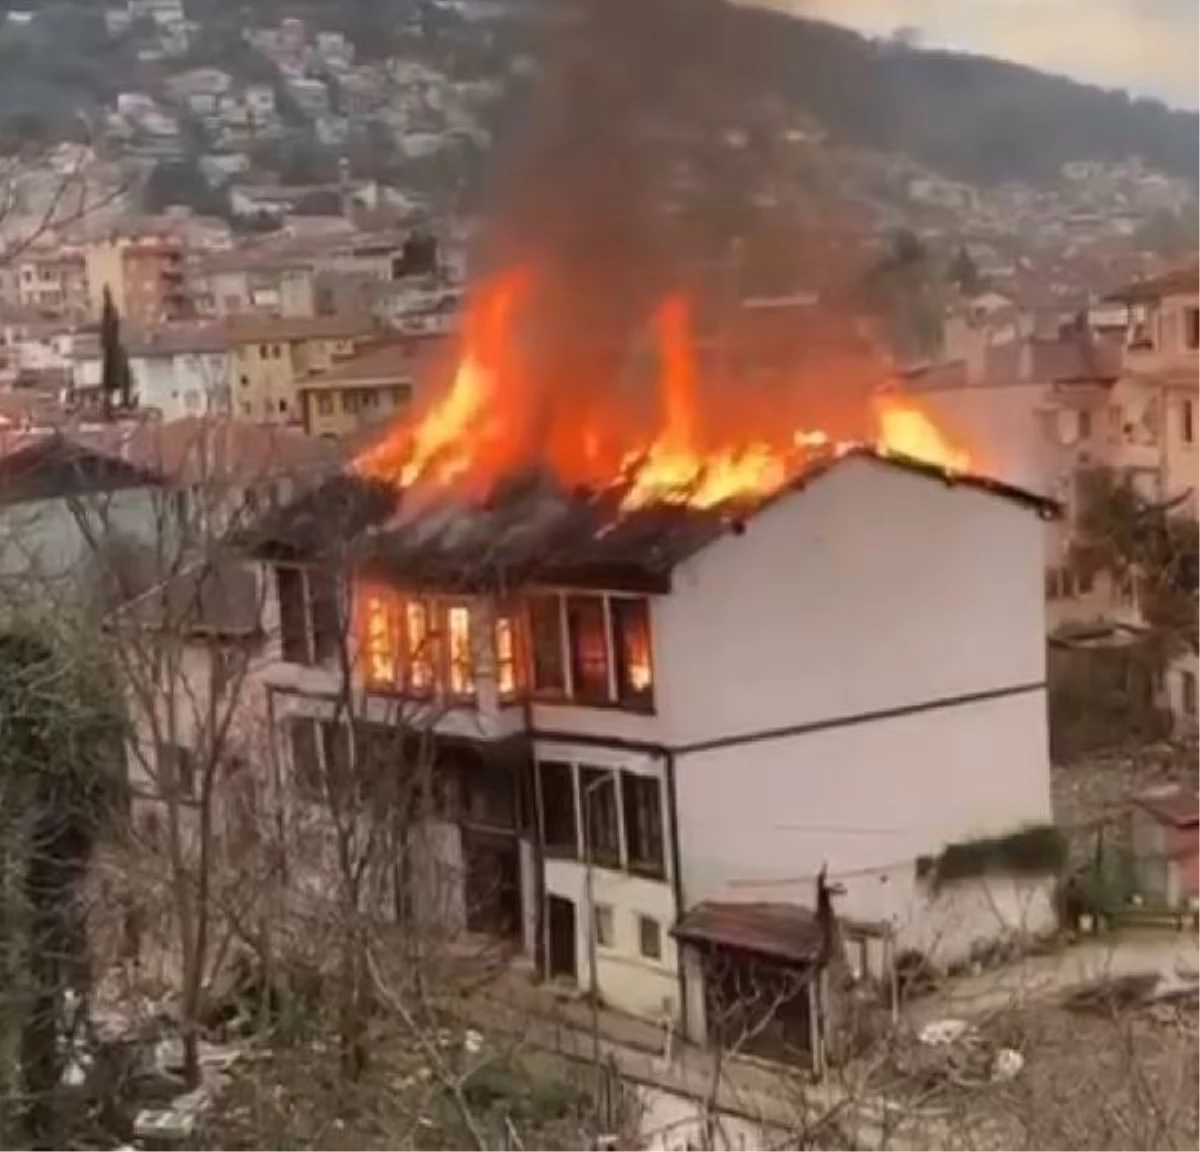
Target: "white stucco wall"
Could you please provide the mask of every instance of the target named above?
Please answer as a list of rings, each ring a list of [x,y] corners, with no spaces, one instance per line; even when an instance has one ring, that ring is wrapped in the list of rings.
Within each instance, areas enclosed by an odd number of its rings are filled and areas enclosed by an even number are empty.
[[[864,460],[850,460],[752,520],[743,536],[726,536],[677,570],[672,594],[653,605],[660,724],[677,747],[676,774],[685,905],[707,898],[793,901],[812,906],[815,876],[823,864],[848,888],[837,907],[844,916],[891,920],[903,940],[928,945],[936,935],[945,953],[997,932],[996,907],[1016,917],[1021,901],[958,893],[929,910],[915,887],[914,858],[954,841],[1051,819],[1044,681],[1043,526],[1034,512],[1015,503]],[[813,731],[689,752],[686,746],[841,720]],[[1006,692],[999,697],[871,720],[865,714],[916,707],[967,695]],[[1047,909],[1040,897],[1031,918],[1044,920]]]
[[[131,356],[130,367],[135,390],[140,406],[160,411],[165,421],[190,416],[225,413],[229,406],[230,360],[228,352],[202,352],[160,356]]]

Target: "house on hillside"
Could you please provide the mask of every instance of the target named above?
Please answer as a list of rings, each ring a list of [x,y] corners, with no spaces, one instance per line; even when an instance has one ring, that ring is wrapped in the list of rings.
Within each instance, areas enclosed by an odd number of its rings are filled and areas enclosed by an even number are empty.
[[[313,435],[337,437],[353,433],[393,418],[411,403],[421,367],[442,343],[435,337],[407,337],[386,339],[336,363],[327,370],[308,377],[299,388],[301,419],[305,431]]]
[[[229,414],[231,403],[232,362],[229,335],[217,324],[180,324],[156,326],[130,336],[125,345],[138,408],[159,414],[166,422],[189,416],[217,416]]]
[[[395,494],[347,476],[267,519],[254,534],[254,552],[273,572],[262,667],[277,738],[301,802],[315,779],[345,769],[346,741],[429,724],[435,743],[438,805],[411,876],[413,906],[436,909],[446,930],[504,940],[547,976],[594,992],[605,1004],[707,1037],[729,978],[749,965],[774,977],[799,976],[786,1000],[787,1036],[814,1052],[813,973],[827,943],[817,893],[836,891],[836,917],[859,970],[880,971],[907,948],[946,963],[1009,931],[1042,931],[1054,920],[1047,877],[1017,878],[1004,869],[941,886],[931,879],[946,848],[983,837],[1018,839],[1051,819],[1047,741],[1043,523],[1056,506],[1020,489],[862,450],[829,459],[759,506],[703,511],[675,504],[620,511],[619,496],[568,495],[530,482],[502,486],[485,505],[398,503]],[[350,567],[350,604],[332,590]],[[336,703],[349,690],[356,706],[350,715]],[[397,772],[389,759],[368,770]]]

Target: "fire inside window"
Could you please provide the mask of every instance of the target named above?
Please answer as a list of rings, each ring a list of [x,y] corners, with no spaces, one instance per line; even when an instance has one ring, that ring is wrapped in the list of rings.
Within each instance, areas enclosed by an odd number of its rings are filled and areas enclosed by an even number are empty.
[[[449,645],[448,687],[451,694],[459,696],[471,694],[474,690],[469,609],[461,604],[447,608],[446,621]]]
[[[411,600],[405,603],[405,637],[408,656],[408,686],[412,691],[422,692],[431,690],[434,680],[433,639],[429,625],[428,605],[420,601]]]
[[[395,683],[397,675],[396,632],[391,603],[382,595],[372,595],[366,599],[366,635],[365,639],[367,674],[369,683],[390,685]]]
[[[516,647],[513,622],[510,617],[502,616],[495,621],[495,645],[497,690],[502,697],[514,694],[517,689]]]

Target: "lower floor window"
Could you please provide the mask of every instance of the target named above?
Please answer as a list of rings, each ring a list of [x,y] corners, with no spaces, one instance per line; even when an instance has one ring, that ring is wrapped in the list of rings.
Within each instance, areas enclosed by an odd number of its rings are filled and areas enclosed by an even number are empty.
[[[642,956],[651,959],[659,960],[662,956],[661,926],[656,919],[645,916],[638,916],[639,936],[639,949]]]

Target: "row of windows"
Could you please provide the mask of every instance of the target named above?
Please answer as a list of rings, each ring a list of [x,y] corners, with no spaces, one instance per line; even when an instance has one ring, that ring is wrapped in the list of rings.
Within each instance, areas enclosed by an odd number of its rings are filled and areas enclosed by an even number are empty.
[[[646,711],[653,707],[653,679],[648,602],[645,598],[612,594],[552,593],[531,596],[528,601],[530,689],[535,696],[563,698],[589,704],[613,704]]]
[[[658,920],[642,914],[635,914],[637,931],[638,951],[643,958],[654,960],[662,960],[662,929]],[[614,949],[619,946],[616,929],[616,922],[613,906],[605,904],[596,904],[594,908],[594,928],[598,947]]]
[[[613,769],[543,759],[537,766],[537,775],[541,837],[544,850],[551,855],[588,861],[595,866],[616,869],[655,879],[665,878],[663,807],[660,782],[657,777]]]
[[[316,413],[321,416],[330,416],[334,414],[335,404],[339,397],[341,410],[346,414],[350,414],[379,407],[386,403],[391,406],[397,406],[407,401],[411,395],[411,388],[407,385],[397,385],[384,388],[348,388],[337,391],[319,392],[314,393]]]
[[[490,660],[501,697],[527,690],[538,697],[650,710],[653,705],[648,602],[640,597],[612,595],[539,593],[528,600],[523,611],[499,616],[492,627]],[[468,696],[475,691],[475,660],[487,639],[477,636],[469,605],[398,596],[390,591],[364,589],[360,595],[360,631],[364,652],[364,675],[368,684],[420,693],[442,688],[453,695]]]

